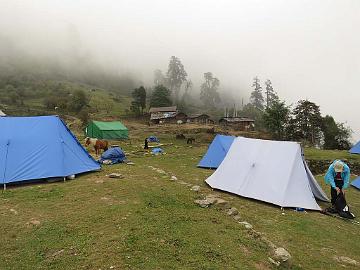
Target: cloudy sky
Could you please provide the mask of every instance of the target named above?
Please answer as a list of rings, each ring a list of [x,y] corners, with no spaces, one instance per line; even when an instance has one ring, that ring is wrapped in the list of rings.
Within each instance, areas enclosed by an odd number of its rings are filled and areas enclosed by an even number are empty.
[[[89,0],[9,1],[0,0],[0,35],[13,41],[14,46],[34,56],[65,58],[68,52],[75,50],[104,68],[137,74],[142,81],[150,83],[155,69],[166,70],[170,56],[175,55],[181,59],[190,78],[198,85],[201,81],[204,72],[210,71],[220,79],[223,91],[231,91],[236,97],[248,97],[251,90],[252,78],[257,75],[263,81],[270,78],[278,95],[290,104],[306,98],[320,105],[322,113],[333,115],[337,121],[346,122],[355,131],[354,138],[360,140],[360,122],[358,118],[358,103],[360,99],[360,0],[233,0],[201,0],[183,1],[167,0],[162,1],[150,0],[113,0],[93,1]]]

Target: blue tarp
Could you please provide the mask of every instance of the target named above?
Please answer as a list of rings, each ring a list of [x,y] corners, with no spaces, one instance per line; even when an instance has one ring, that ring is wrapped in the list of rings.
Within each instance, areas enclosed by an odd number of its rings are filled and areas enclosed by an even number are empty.
[[[160,143],[160,140],[155,136],[151,136],[147,138],[148,142],[155,142]]]
[[[152,154],[162,154],[164,152],[162,148],[156,147],[158,148],[153,148],[152,150]]]
[[[75,137],[60,118],[56,116],[40,116],[36,117],[0,117],[0,184],[22,181],[56,177],[62,177],[100,169],[100,165],[92,158]]]
[[[225,157],[235,138],[235,136],[232,136],[220,135],[218,133],[210,145],[206,153],[202,159],[197,166],[199,167],[206,168],[210,168],[217,169]]]
[[[102,154],[100,159],[99,162],[101,163],[105,160],[111,160],[112,163],[110,164],[115,164],[123,162],[126,159],[125,154],[122,149],[118,147],[114,147],[109,149]]]
[[[352,147],[349,152],[352,154],[360,154],[360,141]]]
[[[357,177],[356,179],[351,182],[351,185],[358,189],[360,189],[360,177]]]

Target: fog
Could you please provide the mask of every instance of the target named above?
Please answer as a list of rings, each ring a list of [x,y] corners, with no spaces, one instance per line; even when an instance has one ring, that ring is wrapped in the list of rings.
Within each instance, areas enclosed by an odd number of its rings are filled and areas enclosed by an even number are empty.
[[[240,104],[243,96],[246,102],[249,96],[253,77],[258,76],[263,81],[270,79],[279,96],[289,104],[293,104],[300,99],[308,99],[320,105],[322,115],[331,114],[337,121],[345,122],[355,131],[354,139],[360,139],[360,123],[357,119],[357,104],[360,99],[360,36],[358,32],[360,25],[360,1],[354,0],[322,1],[324,0],[282,1],[271,0],[203,1],[147,1],[114,1],[73,1],[69,0],[55,1],[0,1],[0,38],[3,46],[7,43],[7,49],[0,50],[0,62],[20,61],[24,57],[47,62],[52,61],[70,70],[82,67],[89,67],[116,74],[130,74],[146,85],[151,85],[154,69],[160,69],[165,73],[170,56],[174,55],[180,58],[190,78],[197,89],[202,81],[203,73],[210,71],[221,81],[221,92],[231,93],[235,98],[236,103]]]

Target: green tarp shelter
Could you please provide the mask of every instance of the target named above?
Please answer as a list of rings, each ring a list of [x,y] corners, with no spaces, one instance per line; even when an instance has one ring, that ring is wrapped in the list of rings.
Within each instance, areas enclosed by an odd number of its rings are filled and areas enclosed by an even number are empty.
[[[91,121],[87,126],[85,130],[85,132],[86,136],[91,138],[106,139],[128,139],[128,130],[121,122],[117,121],[107,122],[95,121]]]

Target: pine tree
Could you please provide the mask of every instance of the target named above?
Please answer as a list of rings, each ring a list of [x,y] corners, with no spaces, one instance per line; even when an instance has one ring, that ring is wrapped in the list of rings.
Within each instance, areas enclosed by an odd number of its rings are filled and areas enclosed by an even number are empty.
[[[279,98],[277,94],[274,90],[272,84],[272,83],[268,78],[265,83],[266,87],[265,91],[266,101],[266,108],[268,108],[272,106],[274,102],[279,102]]]
[[[260,84],[260,79],[256,76],[252,85],[254,88],[253,92],[251,94],[250,101],[253,106],[259,110],[263,111],[264,109],[264,99],[262,93],[262,88]]]

